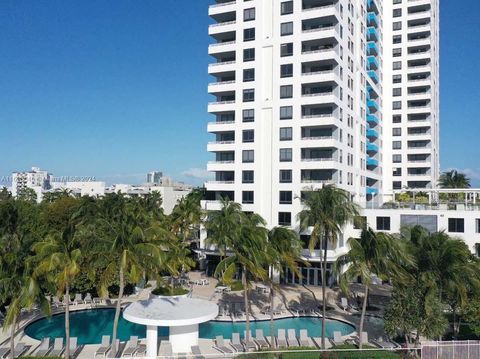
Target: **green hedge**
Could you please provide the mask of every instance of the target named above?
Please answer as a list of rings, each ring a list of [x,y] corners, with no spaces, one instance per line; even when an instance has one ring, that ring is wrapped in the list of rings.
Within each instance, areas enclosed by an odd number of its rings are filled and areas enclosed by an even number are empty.
[[[189,291],[183,288],[179,287],[158,287],[152,291],[152,294],[162,296],[173,296],[184,295],[189,293]]]

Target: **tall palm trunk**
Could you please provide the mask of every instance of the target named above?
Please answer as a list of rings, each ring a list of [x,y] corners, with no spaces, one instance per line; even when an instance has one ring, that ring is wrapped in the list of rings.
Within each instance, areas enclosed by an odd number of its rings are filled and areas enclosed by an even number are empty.
[[[70,301],[69,286],[68,279],[65,288],[65,298],[67,302],[66,304],[65,315],[65,322],[66,344],[64,355],[65,359],[69,359],[70,355]]]
[[[274,316],[273,312],[274,302],[274,291],[273,284],[271,281],[270,286],[270,346],[272,349],[275,347],[275,343],[274,324]]]
[[[15,345],[14,341],[16,324],[17,324],[17,315],[15,314],[13,318],[13,320],[11,324],[11,328],[10,345],[10,358],[13,359],[14,359],[14,351]]]
[[[326,234],[322,242],[324,244],[322,245],[324,253],[322,267],[322,341],[321,339],[322,345],[322,349],[326,349],[326,345],[325,341],[326,337],[326,280],[327,258],[327,237]]]
[[[245,339],[247,342],[250,341],[250,314],[248,302],[248,296],[247,277],[246,268],[247,267],[243,266],[242,277],[242,283],[244,287],[244,302],[245,308],[246,322],[246,326],[245,331],[246,329],[246,334]]]
[[[362,334],[363,330],[364,322],[366,311],[367,306],[368,294],[369,289],[368,284],[365,284],[364,300],[363,301],[362,310],[359,328],[359,338],[360,340],[359,349],[362,349]]]
[[[118,349],[116,345],[116,344],[118,325],[121,309],[121,303],[123,295],[124,289],[124,272],[123,267],[124,266],[120,265],[119,278],[119,292],[117,301],[113,327],[112,340],[112,352],[115,358]]]

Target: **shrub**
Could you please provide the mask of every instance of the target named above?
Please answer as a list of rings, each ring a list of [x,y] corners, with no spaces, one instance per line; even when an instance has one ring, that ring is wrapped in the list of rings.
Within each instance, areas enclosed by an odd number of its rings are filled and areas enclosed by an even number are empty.
[[[184,295],[189,293],[189,291],[183,288],[179,287],[165,287],[162,286],[158,287],[152,291],[152,294],[162,296],[173,296]]]

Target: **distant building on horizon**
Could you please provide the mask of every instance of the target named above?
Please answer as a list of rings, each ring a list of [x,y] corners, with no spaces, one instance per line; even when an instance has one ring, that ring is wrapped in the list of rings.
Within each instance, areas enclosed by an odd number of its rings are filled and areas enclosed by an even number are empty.
[[[163,176],[163,173],[159,171],[153,171],[147,173],[147,183],[150,184],[160,184]]]
[[[30,171],[20,172],[12,172],[12,179],[11,192],[14,197],[21,196],[24,191],[28,188],[34,190],[37,197],[37,201],[41,201],[43,196],[43,192],[51,188],[51,174],[46,171],[42,170],[38,167],[32,167]]]

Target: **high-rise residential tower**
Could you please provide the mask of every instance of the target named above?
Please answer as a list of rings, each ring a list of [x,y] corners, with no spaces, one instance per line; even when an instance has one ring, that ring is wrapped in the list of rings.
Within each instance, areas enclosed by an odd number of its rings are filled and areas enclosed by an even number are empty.
[[[384,188],[388,191],[409,188],[437,188],[439,172],[439,0],[389,0],[384,2],[384,102]]]
[[[214,201],[226,196],[242,204],[244,210],[257,212],[265,218],[270,226],[281,225],[297,226],[296,215],[302,208],[300,200],[303,191],[330,183],[349,191],[355,200],[364,205],[377,200],[382,191],[382,47],[382,15],[381,2],[377,0],[299,0],[289,1],[271,0],[229,1],[217,0],[208,10],[214,22],[208,29],[213,41],[208,50],[214,60],[207,69],[214,79],[207,88],[213,99],[207,108],[213,119],[208,125],[208,130],[213,136],[213,141],[208,144],[208,151],[213,154],[207,169],[215,173],[215,180],[207,183],[208,207],[213,210],[218,204]]]

